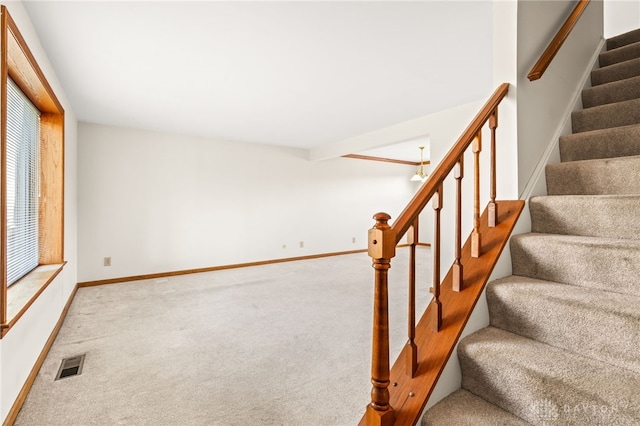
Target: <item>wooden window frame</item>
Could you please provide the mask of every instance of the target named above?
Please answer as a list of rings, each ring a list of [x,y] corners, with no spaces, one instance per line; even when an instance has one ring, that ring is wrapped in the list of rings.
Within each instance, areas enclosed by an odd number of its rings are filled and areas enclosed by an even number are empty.
[[[0,7],[1,52],[0,63],[0,147],[1,180],[0,239],[0,256],[2,263],[2,270],[0,287],[0,338],[4,336],[60,272],[65,264],[64,259],[64,110],[5,6]],[[20,297],[8,298],[6,268],[7,260],[6,245],[7,233],[6,190],[7,88],[7,80],[9,76],[41,112],[40,126],[40,186],[39,209],[39,266],[11,287],[12,292],[22,291]],[[7,306],[14,299],[20,306]]]

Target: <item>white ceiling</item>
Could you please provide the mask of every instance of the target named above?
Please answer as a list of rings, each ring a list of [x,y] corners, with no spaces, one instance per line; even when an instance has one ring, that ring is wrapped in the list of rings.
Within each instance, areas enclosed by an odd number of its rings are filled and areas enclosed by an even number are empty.
[[[349,138],[486,97],[492,89],[492,7],[489,1],[360,2],[293,1],[287,2],[202,1],[190,2],[166,1],[87,1],[61,2],[53,1],[24,1],[25,6],[79,120],[88,122],[193,135],[225,140],[308,148]]]

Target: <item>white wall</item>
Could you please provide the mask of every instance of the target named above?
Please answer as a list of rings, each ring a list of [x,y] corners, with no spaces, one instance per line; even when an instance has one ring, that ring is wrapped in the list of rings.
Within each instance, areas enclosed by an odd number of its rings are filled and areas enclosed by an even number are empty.
[[[53,281],[17,323],[0,342],[0,417],[4,420],[26,380],[52,331],[77,281],[77,233],[76,220],[77,198],[76,184],[77,180],[77,121],[63,90],[30,22],[28,15],[20,2],[6,2],[8,10],[65,110],[65,162],[64,247],[65,259],[68,263],[61,274]]]
[[[609,38],[633,30],[640,28],[640,0],[604,0],[604,37]]]
[[[409,179],[414,172],[413,167],[387,163],[341,158],[311,162],[304,150],[218,141],[175,135],[81,123],[79,127],[79,281],[87,281],[342,251],[366,248],[367,231],[373,224],[372,215],[383,210],[395,217],[412,195],[413,187]],[[112,257],[112,267],[102,266],[105,256]]]
[[[581,89],[582,78],[586,69],[591,67],[594,54],[603,36],[603,2],[595,0],[590,3],[553,61],[540,80],[530,82],[527,78],[528,73],[576,4],[573,0],[548,2],[544,1],[518,1],[517,51],[518,87],[517,109],[518,113],[518,187],[520,196],[534,174],[539,162],[550,143],[557,143],[557,132],[566,110],[572,106],[575,93]]]
[[[494,2],[494,81],[496,85],[502,82],[511,83],[509,94],[499,108],[498,147],[498,198],[515,199],[546,193],[543,171],[544,167],[541,161],[559,161],[557,139],[559,135],[572,132],[570,124],[565,123],[570,111],[581,107],[578,95],[584,83],[585,73],[590,67],[602,38],[602,2],[592,1],[578,24],[551,66],[540,80],[530,83],[525,76],[576,3],[572,1],[542,2],[518,1],[516,2]],[[452,355],[428,403],[427,409],[461,386],[461,373],[458,357]],[[486,297],[483,293],[461,337],[489,325],[489,318]],[[511,274],[511,261],[508,245],[493,272],[491,280]],[[513,234],[530,232],[530,220],[526,206]]]
[[[500,1],[494,2],[493,9],[494,14],[493,39],[493,78],[494,86],[504,83],[509,83],[509,92],[500,105],[498,111],[498,130],[499,140],[497,156],[497,193],[499,199],[518,199],[518,174],[517,161],[518,149],[517,116],[518,82],[517,54],[518,2],[514,1]]]

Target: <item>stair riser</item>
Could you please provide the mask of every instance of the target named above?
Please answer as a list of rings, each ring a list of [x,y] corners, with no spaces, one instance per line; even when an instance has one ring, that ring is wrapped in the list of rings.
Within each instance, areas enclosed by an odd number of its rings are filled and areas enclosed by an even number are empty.
[[[628,157],[554,164],[547,165],[545,171],[548,195],[590,195],[637,194],[640,187],[640,156]]]
[[[611,128],[636,124],[640,124],[640,99],[635,99],[622,102],[585,109],[576,111],[572,113],[572,129],[573,133],[578,133],[601,129]]]
[[[528,423],[500,409],[494,405],[487,402],[483,399],[463,389],[459,389],[427,411],[421,423],[422,426],[440,426],[445,425],[468,426],[488,425],[513,426],[530,426]],[[459,408],[464,406],[464,411]]]
[[[537,233],[586,236],[608,238],[633,239],[640,239],[640,210],[640,196],[553,196],[551,197],[535,197],[530,200],[529,205],[532,222],[532,232]]]
[[[592,86],[595,86],[615,81],[617,81],[633,77],[640,75],[640,58],[635,59],[601,68],[594,69],[591,73],[591,82]]]
[[[563,240],[537,237],[529,234],[523,234],[511,237],[510,247],[512,260],[513,274],[533,278],[584,287],[640,296],[640,285],[638,285],[638,271],[640,271],[640,246],[631,246],[620,244],[601,245],[576,243],[568,242]]]
[[[603,67],[640,57],[640,43],[634,43],[617,49],[611,50],[604,52],[599,55],[599,63],[600,67]]]
[[[462,388],[477,395],[505,410],[535,425],[547,424],[570,425],[609,425],[613,424],[630,425],[640,424],[640,405],[637,401],[637,391],[640,387],[640,378],[622,370],[614,370],[610,367],[603,367],[600,362],[584,357],[577,357],[559,349],[524,338],[505,339],[491,327],[463,339],[458,346],[458,355],[462,371]]]
[[[637,29],[618,36],[612,37],[607,40],[607,50],[612,50],[633,43],[640,42],[640,29]]]
[[[560,157],[562,162],[630,156],[640,155],[640,125],[634,125],[611,129],[601,130],[561,136],[559,142]]]
[[[572,352],[579,350],[579,354],[640,373],[640,355],[637,350],[638,331],[640,327],[640,312],[626,300],[630,296],[596,291],[588,291],[582,288],[559,284],[527,280],[520,277],[512,277],[493,282],[487,288],[487,298],[492,326]]]
[[[582,95],[583,108],[590,108],[596,106],[625,101],[633,99],[640,98],[640,76],[624,80],[590,88],[583,90]]]

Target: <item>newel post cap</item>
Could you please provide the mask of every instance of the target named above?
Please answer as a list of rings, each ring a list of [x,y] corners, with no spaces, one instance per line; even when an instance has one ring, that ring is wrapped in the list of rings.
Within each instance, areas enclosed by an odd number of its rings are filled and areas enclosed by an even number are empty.
[[[395,256],[396,240],[395,231],[389,226],[388,221],[390,220],[391,216],[386,213],[381,212],[375,214],[372,218],[376,220],[376,222],[373,228],[368,231],[368,255],[374,259],[390,259]]]

